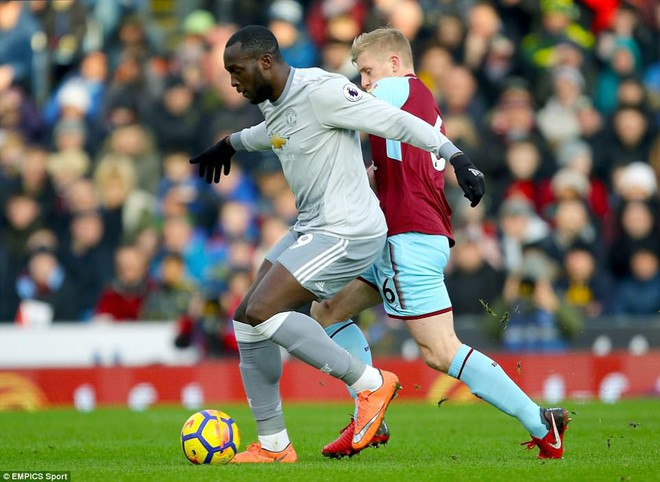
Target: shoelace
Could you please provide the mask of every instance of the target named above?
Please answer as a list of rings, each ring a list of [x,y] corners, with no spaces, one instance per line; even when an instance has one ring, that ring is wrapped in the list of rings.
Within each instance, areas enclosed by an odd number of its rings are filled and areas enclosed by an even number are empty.
[[[526,445],[526,447],[529,451],[530,450],[537,446],[536,442],[532,439],[532,440],[525,442],[520,443],[521,446]]]

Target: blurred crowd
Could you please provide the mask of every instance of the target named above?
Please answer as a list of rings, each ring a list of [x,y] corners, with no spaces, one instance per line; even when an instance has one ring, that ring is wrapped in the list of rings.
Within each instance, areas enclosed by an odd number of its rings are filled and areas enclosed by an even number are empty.
[[[221,59],[225,42],[242,24],[257,23],[269,27],[278,39],[286,60],[295,67],[318,66],[360,81],[350,57],[351,42],[359,33],[388,24],[401,30],[412,42],[418,75],[433,92],[443,114],[448,136],[472,158],[486,176],[488,195],[476,209],[469,208],[449,169],[446,192],[454,211],[455,245],[446,279],[456,315],[484,316],[484,323],[508,350],[564,349],[587,322],[612,315],[641,320],[660,312],[660,232],[658,184],[660,177],[660,3],[656,0],[271,0],[70,0],[0,1],[0,322],[179,320],[179,346],[195,345],[211,356],[235,351],[230,318],[268,248],[287,232],[297,211],[276,157],[271,152],[236,154],[230,176],[209,187],[188,164],[189,157],[227,134],[262,121],[261,112],[233,90]],[[389,323],[372,314],[364,317],[375,326]],[[369,162],[368,141],[364,141],[365,163]]]

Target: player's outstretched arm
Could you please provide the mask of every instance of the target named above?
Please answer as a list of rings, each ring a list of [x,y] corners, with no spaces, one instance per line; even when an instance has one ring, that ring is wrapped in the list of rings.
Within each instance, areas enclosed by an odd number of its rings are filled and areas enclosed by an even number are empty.
[[[466,154],[460,152],[450,157],[450,162],[454,168],[456,177],[459,185],[463,191],[465,196],[470,202],[472,207],[476,207],[485,193],[485,179],[483,174],[472,162]]]
[[[206,177],[206,182],[210,184],[213,182],[219,183],[222,171],[225,176],[229,174],[231,166],[231,159],[236,152],[231,143],[228,135],[220,141],[206,149],[189,160],[190,164],[197,164],[199,167],[199,177]]]

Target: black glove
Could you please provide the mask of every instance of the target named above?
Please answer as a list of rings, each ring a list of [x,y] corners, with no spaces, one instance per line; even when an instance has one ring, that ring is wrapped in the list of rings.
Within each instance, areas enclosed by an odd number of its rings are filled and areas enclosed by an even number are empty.
[[[465,196],[470,202],[471,207],[476,207],[485,193],[485,179],[483,173],[479,171],[469,158],[464,153],[460,153],[453,156],[450,160],[450,162],[454,168],[456,177],[459,185],[463,191]]]
[[[231,165],[231,158],[237,152],[231,145],[228,136],[217,143],[209,147],[199,154],[188,160],[192,164],[199,164],[199,177],[206,177],[206,182],[210,184],[213,182],[219,183],[221,175],[221,167],[225,176],[229,174]]]

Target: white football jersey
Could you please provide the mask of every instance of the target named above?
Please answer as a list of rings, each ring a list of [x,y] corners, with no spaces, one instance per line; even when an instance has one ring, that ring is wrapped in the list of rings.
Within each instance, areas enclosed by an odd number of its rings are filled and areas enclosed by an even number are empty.
[[[299,215],[294,229],[301,232],[314,231],[351,239],[364,239],[384,235],[388,229],[377,198],[370,187],[363,161],[358,131],[362,131],[383,137],[408,143],[435,153],[449,140],[427,123],[360,90],[344,76],[327,72],[317,68],[301,69],[291,68],[285,89],[276,102],[265,101],[259,105],[266,121],[231,135],[231,143],[236,150],[258,151],[272,149],[280,160],[284,174],[294,194]]]

